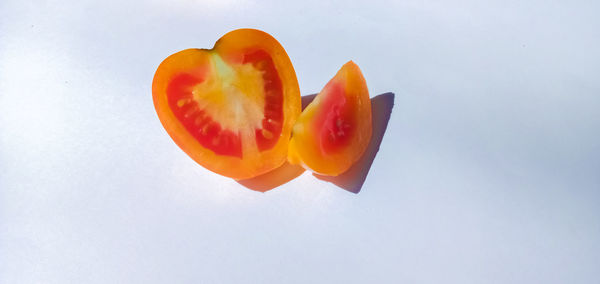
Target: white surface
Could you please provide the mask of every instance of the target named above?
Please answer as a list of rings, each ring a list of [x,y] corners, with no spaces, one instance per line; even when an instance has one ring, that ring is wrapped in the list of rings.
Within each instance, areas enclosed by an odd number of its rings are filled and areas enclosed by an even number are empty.
[[[327,1],[185,1],[30,1],[6,0],[0,1],[0,283],[125,283],[239,282],[485,283],[591,283],[600,281],[597,270],[600,265],[600,26],[598,1],[413,1],[365,4]],[[211,173],[194,163],[172,142],[157,119],[151,100],[151,82],[156,66],[169,54],[189,47],[210,47],[224,32],[241,27],[255,27],[269,32],[282,43],[294,63],[303,95],[318,92],[344,62],[352,58],[362,68],[372,95],[394,91],[396,102],[385,137],[362,191],[357,196],[307,174],[265,194],[248,190],[233,181]]]

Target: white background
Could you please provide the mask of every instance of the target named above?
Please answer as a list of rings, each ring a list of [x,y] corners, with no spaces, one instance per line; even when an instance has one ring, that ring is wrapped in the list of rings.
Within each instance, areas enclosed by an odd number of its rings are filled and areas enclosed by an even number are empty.
[[[197,283],[201,282],[298,283],[599,283],[600,249],[600,3],[596,1],[400,1],[395,2],[214,0],[210,1],[37,1],[0,0],[0,283]],[[303,95],[318,92],[344,62],[352,59],[362,68],[372,96],[390,91],[395,93],[395,104],[383,142],[360,194],[353,194],[307,174],[266,193],[256,192],[198,166],[171,141],[155,114],[151,97],[151,82],[156,67],[166,56],[188,47],[209,48],[226,32],[242,27],[260,28],[272,34],[286,49],[294,65]]]

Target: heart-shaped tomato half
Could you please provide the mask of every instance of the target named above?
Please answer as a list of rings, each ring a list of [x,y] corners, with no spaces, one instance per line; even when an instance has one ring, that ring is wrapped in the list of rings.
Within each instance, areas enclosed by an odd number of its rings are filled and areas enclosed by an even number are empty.
[[[228,33],[219,39],[212,49],[187,49],[171,55],[162,62],[155,73],[152,89],[154,104],[160,120],[166,130],[179,147],[185,151],[192,159],[213,172],[236,179],[250,178],[277,168],[286,160],[289,140],[292,126],[301,111],[300,93],[296,75],[288,55],[280,44],[266,32],[250,29],[240,29]]]

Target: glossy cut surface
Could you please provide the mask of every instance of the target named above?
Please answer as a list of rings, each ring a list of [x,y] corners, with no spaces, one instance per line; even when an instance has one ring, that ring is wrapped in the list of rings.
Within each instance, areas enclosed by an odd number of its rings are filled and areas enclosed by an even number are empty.
[[[259,30],[247,29],[239,29],[228,33],[218,40],[213,49],[187,49],[171,55],[161,63],[155,74],[153,82],[153,98],[155,107],[161,122],[168,133],[179,146],[193,159],[206,168],[219,174],[237,179],[250,178],[272,170],[282,165],[286,158],[291,127],[301,110],[299,89],[294,69],[284,49],[273,37]]]
[[[294,127],[290,143],[289,160],[291,164],[299,164],[317,173],[324,175],[336,176],[348,170],[361,156],[368,146],[372,133],[372,123],[371,104],[366,82],[359,68],[354,62],[350,61],[344,65],[300,115]]]

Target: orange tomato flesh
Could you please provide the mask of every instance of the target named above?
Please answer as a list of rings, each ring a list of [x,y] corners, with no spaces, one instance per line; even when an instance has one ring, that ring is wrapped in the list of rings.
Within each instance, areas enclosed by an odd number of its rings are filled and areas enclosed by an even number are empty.
[[[298,164],[315,172],[323,175],[336,176],[346,171],[362,156],[370,141],[372,133],[372,119],[370,99],[365,80],[358,66],[351,61],[343,66],[301,114],[294,126],[288,152],[288,159],[291,164]]]
[[[248,29],[243,29],[230,32],[221,38],[212,49],[189,49],[173,54],[163,61],[157,70],[153,84],[153,94],[155,106],[160,119],[168,133],[179,146],[198,163],[217,173],[237,179],[249,178],[262,174],[278,167],[286,160],[289,138],[293,124],[300,112],[300,98],[299,89],[295,73],[287,55],[279,43],[269,35],[261,31]]]

